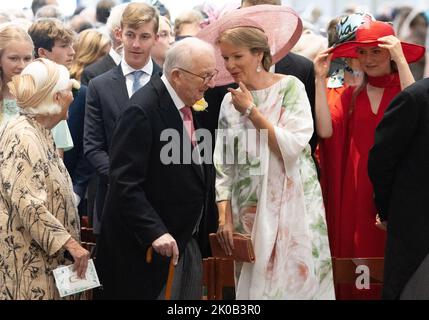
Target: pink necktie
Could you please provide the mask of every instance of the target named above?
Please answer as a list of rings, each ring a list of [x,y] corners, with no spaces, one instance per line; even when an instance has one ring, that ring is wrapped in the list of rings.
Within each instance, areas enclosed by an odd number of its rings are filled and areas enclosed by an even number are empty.
[[[196,144],[194,133],[195,129],[194,130],[193,117],[191,107],[187,106],[185,106],[180,109],[183,115],[183,124],[185,127],[189,137],[190,137],[193,148]]]

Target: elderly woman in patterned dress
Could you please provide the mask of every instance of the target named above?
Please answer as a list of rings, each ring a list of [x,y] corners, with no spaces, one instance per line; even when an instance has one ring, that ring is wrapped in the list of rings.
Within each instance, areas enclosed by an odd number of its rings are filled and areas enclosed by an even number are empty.
[[[79,221],[70,177],[57,151],[50,131],[58,122],[67,118],[68,107],[73,99],[71,91],[72,85],[66,68],[46,59],[38,59],[27,66],[20,75],[14,76],[9,84],[10,89],[22,111],[20,116],[7,123],[0,133],[0,300],[9,299],[59,299],[59,293],[55,286],[52,270],[61,265],[72,264],[65,253],[70,253],[79,277],[84,277],[87,268],[89,252],[79,245]]]

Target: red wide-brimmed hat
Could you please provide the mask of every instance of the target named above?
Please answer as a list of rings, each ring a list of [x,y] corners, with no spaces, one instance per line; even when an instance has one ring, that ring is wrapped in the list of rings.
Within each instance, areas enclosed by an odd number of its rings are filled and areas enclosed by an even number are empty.
[[[275,5],[258,5],[235,10],[226,14],[200,31],[196,37],[201,39],[214,45],[216,52],[216,63],[219,73],[215,80],[217,86],[224,85],[234,82],[233,78],[226,69],[219,49],[216,45],[216,41],[221,33],[226,30],[241,27],[254,27],[262,30],[267,36],[271,52],[273,63],[274,64],[284,57],[296,43],[300,38],[302,31],[302,22],[297,13],[288,7]]]
[[[371,21],[360,25],[356,31],[356,40],[343,43],[338,45],[333,48],[331,60],[342,57],[357,58],[357,48],[362,47],[374,47],[381,43],[378,39],[382,37],[391,35],[396,36],[393,27],[388,23],[380,21]],[[403,42],[401,42],[404,55],[408,63],[415,62],[422,58],[425,52],[425,48],[419,45]]]

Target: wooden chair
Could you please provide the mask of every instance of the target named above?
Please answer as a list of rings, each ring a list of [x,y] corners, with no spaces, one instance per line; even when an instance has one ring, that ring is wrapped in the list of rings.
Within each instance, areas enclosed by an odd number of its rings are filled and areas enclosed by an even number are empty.
[[[383,282],[384,258],[380,257],[376,257],[372,258],[332,258],[333,267],[334,283],[335,285],[346,284],[355,284],[357,277],[361,276],[365,271],[369,271],[369,277],[370,285],[375,284],[381,285]],[[233,260],[220,258],[209,257],[203,260],[203,285],[206,289],[207,293],[206,300],[222,300],[224,295],[224,288],[235,288],[234,269],[234,265]],[[364,269],[360,270],[359,266],[365,265],[368,269]]]
[[[370,284],[383,284],[384,262],[384,258],[380,257],[374,257],[372,258],[332,258],[333,267],[333,271],[334,281],[335,285],[340,284],[355,284],[357,277],[361,276],[367,269],[369,273]],[[363,265],[369,268],[360,270],[359,270],[358,266]]]
[[[211,257],[210,257],[203,259],[203,290],[204,294],[203,299],[206,300],[214,300],[215,298],[215,258]]]
[[[234,269],[234,263],[232,259],[217,258],[213,257],[210,257],[203,260],[203,284],[207,291],[207,300],[222,300],[224,296],[224,288],[235,288]]]

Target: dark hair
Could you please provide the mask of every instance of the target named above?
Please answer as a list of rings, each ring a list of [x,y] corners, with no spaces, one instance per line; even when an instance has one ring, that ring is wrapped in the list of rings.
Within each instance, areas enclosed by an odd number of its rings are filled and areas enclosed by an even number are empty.
[[[96,20],[101,23],[105,24],[106,23],[109,16],[112,8],[116,5],[116,1],[114,0],[99,0],[96,6]]]
[[[31,6],[32,11],[34,16],[35,16],[37,11],[42,7],[48,4],[46,0],[33,0]]]
[[[73,31],[65,26],[62,22],[56,19],[47,18],[38,20],[31,25],[28,31],[28,33],[32,39],[35,49],[35,55],[38,59],[38,52],[39,48],[43,48],[49,51],[51,51],[55,44],[55,40],[59,40],[65,43],[72,43],[75,35]]]
[[[327,30],[328,43],[328,47],[331,47],[338,42],[339,38],[339,36],[337,30],[337,25],[341,19],[347,16],[348,15],[341,15],[334,18],[328,23]]]

